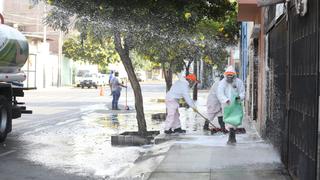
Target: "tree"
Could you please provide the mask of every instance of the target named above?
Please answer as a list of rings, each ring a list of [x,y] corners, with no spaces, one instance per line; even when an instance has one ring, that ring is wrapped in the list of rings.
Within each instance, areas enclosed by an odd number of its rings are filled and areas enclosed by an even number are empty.
[[[87,62],[91,63],[92,64],[98,64],[101,71],[106,72],[106,66],[110,63],[112,63],[120,61],[120,57],[119,56],[115,50],[113,44],[110,40],[107,40],[102,43],[98,42],[91,38],[87,38],[84,40],[79,36],[74,36],[65,40],[63,46],[63,54],[67,57],[76,61]]]
[[[107,0],[103,1],[89,0],[68,1],[62,0],[48,0],[47,2],[57,7],[52,9],[48,15],[47,22],[53,27],[64,29],[67,22],[66,18],[59,18],[63,16],[73,16],[77,19],[82,19],[85,24],[94,23],[93,30],[99,39],[104,39],[112,34],[115,47],[126,70],[132,87],[134,91],[139,133],[143,136],[147,131],[143,109],[143,99],[141,93],[141,88],[134,71],[132,61],[129,55],[134,48],[140,45],[144,45],[146,41],[149,41],[150,37],[159,38],[170,42],[176,39],[183,40],[186,42],[192,42],[197,24],[205,19],[210,19],[217,20],[222,19],[230,11],[234,11],[235,4],[227,0],[205,0],[201,1],[197,0]],[[85,30],[86,26],[82,26],[80,31]]]
[[[171,88],[172,84],[172,79],[173,73],[182,71],[183,69],[183,63],[182,65],[183,60],[179,59],[176,52],[178,44],[174,44],[172,43],[166,42],[158,38],[153,38],[149,41],[144,41],[147,43],[143,46],[136,46],[136,49],[139,54],[144,57],[144,59],[149,61],[155,64],[160,66],[164,74],[166,85],[166,89],[167,91]]]

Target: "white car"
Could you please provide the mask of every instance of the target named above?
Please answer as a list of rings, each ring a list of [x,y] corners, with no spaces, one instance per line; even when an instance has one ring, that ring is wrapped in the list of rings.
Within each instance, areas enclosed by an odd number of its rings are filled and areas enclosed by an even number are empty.
[[[88,87],[86,88],[90,88],[93,87],[97,89],[98,85],[98,83],[97,74],[85,74],[83,78],[80,83],[81,88]]]
[[[78,87],[80,87],[81,83],[83,80],[85,76],[85,75],[89,73],[89,70],[79,70],[75,78],[75,85]]]

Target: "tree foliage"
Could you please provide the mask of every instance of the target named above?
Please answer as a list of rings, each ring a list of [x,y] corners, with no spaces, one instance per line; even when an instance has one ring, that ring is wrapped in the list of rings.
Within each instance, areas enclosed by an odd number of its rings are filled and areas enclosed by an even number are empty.
[[[104,45],[90,38],[84,39],[86,40],[81,40],[80,36],[74,36],[64,41],[63,50],[64,55],[67,57],[72,59],[76,61],[88,62],[93,64],[97,64],[101,66],[106,66],[110,63],[112,63],[120,61],[119,55],[117,53],[114,48],[114,45],[110,42],[112,41],[104,41]]]

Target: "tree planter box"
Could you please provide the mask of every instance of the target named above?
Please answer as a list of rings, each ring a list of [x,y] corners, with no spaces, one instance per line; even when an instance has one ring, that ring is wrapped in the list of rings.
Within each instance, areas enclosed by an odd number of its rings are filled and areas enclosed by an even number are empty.
[[[111,145],[116,146],[139,146],[149,144],[151,144],[154,137],[161,133],[159,132],[161,131],[148,131],[146,137],[142,137],[137,133],[139,132],[125,132],[118,135],[115,135],[111,136]]]
[[[157,114],[152,114],[151,117],[152,120],[156,120],[163,121],[166,119],[166,113],[155,113]]]

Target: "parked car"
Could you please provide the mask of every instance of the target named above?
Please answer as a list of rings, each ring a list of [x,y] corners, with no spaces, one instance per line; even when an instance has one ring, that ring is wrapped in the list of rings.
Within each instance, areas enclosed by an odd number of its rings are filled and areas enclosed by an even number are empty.
[[[88,87],[86,88],[90,88],[93,87],[97,89],[98,85],[98,81],[97,74],[85,74],[81,82],[80,83],[81,88]]]
[[[78,87],[80,87],[81,83],[83,80],[86,74],[89,74],[89,70],[79,70],[77,73],[76,77],[75,78],[75,85]]]

